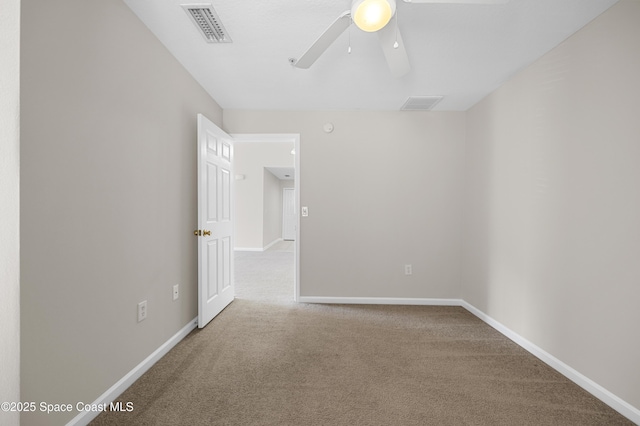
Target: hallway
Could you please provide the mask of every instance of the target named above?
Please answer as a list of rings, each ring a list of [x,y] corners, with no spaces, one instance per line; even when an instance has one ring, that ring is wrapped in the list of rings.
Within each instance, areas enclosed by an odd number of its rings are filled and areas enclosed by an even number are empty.
[[[263,252],[235,251],[235,276],[236,298],[241,299],[258,301],[273,304],[294,304],[294,278],[295,274],[294,253],[294,241],[281,241]]]

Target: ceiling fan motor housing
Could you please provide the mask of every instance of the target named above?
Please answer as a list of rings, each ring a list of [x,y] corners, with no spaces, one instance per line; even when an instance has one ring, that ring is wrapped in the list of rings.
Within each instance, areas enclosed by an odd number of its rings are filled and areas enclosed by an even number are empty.
[[[351,11],[351,15],[354,23],[362,30],[368,32],[374,32],[383,28],[390,20],[396,12],[396,0],[353,0]]]

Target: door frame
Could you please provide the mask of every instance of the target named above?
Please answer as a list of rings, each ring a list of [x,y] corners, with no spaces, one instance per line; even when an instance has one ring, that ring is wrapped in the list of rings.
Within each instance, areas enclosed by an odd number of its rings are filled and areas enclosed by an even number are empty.
[[[294,263],[295,267],[294,278],[294,301],[298,302],[300,295],[300,259],[301,233],[300,226],[301,222],[300,205],[301,182],[300,161],[300,134],[249,133],[231,133],[230,135],[233,139],[235,144],[240,144],[244,142],[283,142],[294,143],[295,154],[294,157],[294,176],[295,186],[294,188],[296,209],[299,211],[296,217],[296,236],[294,244]]]

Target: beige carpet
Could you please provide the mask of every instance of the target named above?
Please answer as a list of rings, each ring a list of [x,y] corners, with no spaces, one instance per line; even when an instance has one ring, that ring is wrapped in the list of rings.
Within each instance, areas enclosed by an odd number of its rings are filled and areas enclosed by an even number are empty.
[[[292,302],[292,256],[289,252],[240,253],[236,260],[239,297],[204,329],[194,331],[126,391],[117,401],[133,402],[135,411],[128,413],[103,413],[91,424],[98,425],[586,425],[625,425],[633,424],[462,308],[454,307],[357,306],[349,305],[297,305]]]

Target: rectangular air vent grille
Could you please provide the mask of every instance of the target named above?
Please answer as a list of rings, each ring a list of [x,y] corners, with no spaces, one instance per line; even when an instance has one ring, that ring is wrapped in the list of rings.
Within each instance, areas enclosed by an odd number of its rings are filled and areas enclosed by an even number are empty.
[[[408,98],[404,105],[401,108],[401,110],[429,111],[438,103],[443,99],[443,96],[413,96]]]
[[[230,43],[232,41],[221,22],[219,17],[211,5],[181,5],[189,15],[204,37],[207,42],[212,43]]]

